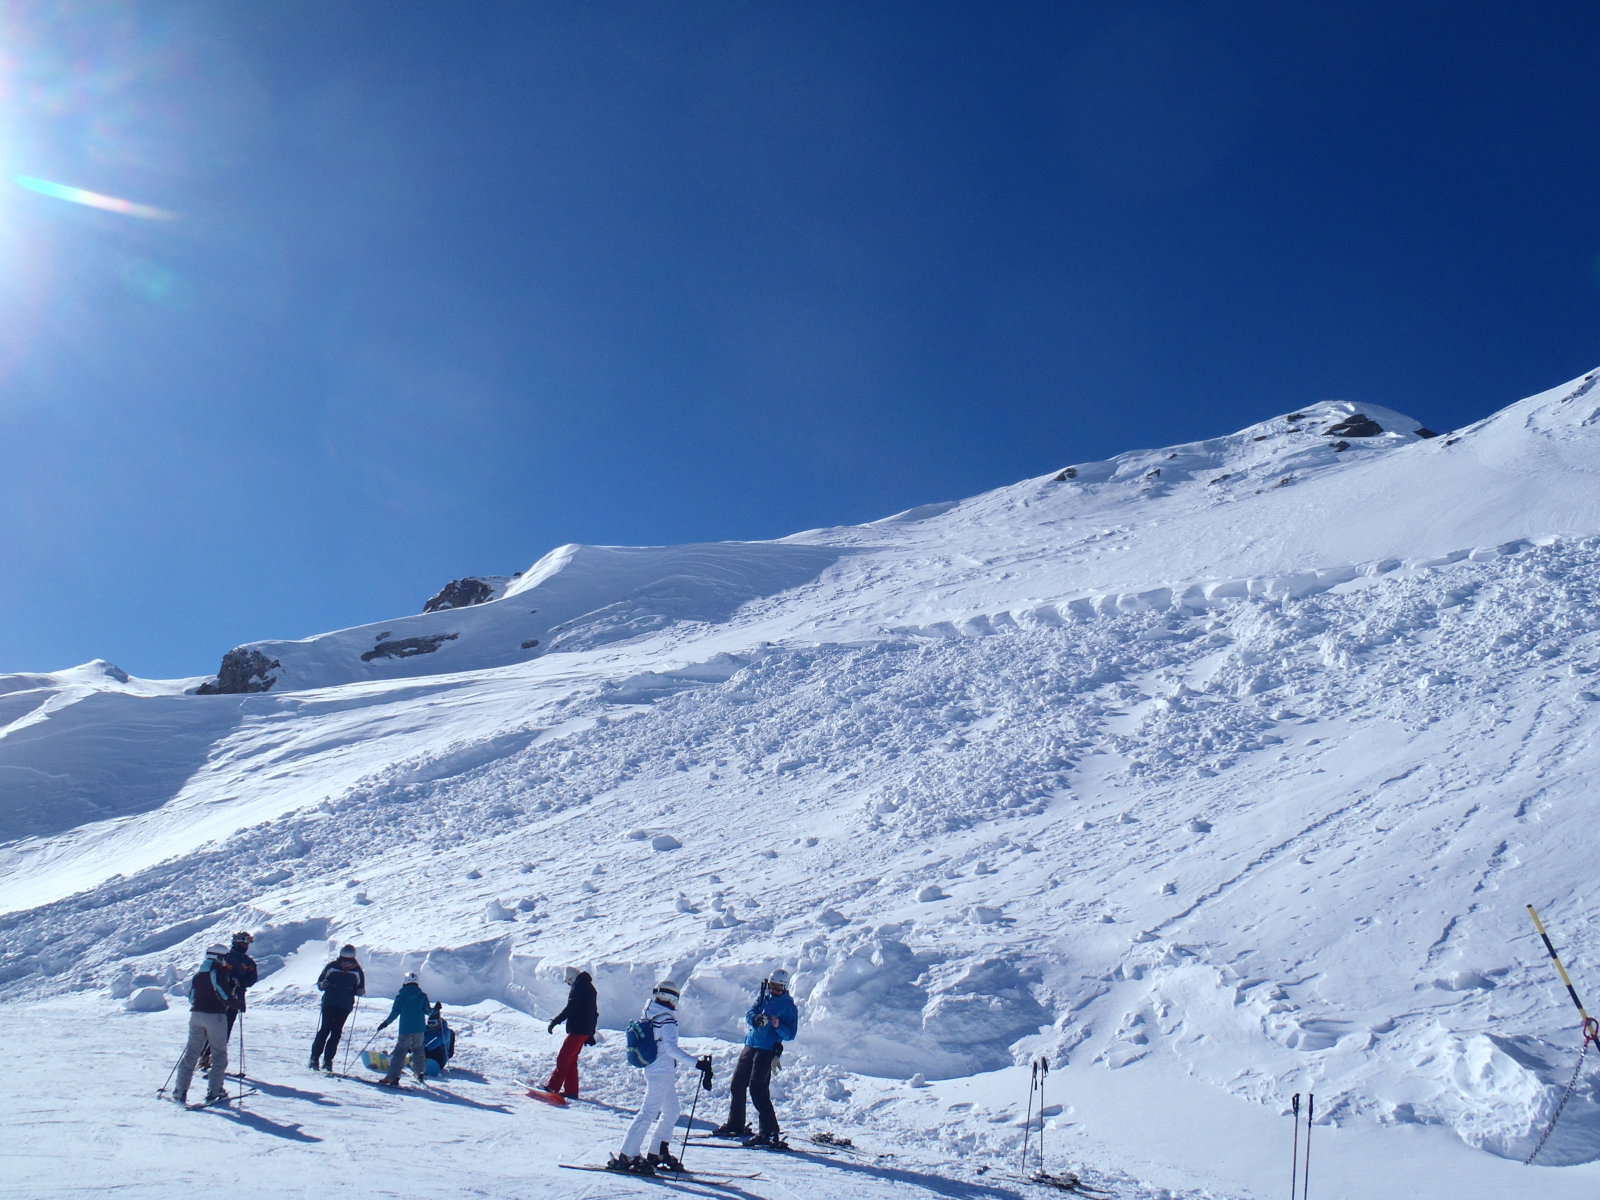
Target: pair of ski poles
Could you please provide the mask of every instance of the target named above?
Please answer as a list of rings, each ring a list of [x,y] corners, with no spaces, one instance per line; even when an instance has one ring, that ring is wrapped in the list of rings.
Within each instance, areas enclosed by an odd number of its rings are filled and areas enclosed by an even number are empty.
[[[1045,1116],[1044,1085],[1049,1072],[1048,1060],[1041,1056],[1032,1061],[1028,1107],[1023,1130],[1019,1173],[1026,1176],[1026,1165],[1030,1141],[1033,1104],[1035,1092],[1038,1096],[1040,1118],[1038,1164],[1040,1172],[1044,1167],[1044,1146]]]
[[[1299,1200],[1304,1200],[1308,1196],[1312,1125],[1314,1118],[1314,1094],[1307,1093],[1307,1112],[1305,1124],[1306,1132],[1303,1165],[1299,1146],[1300,1121],[1300,1093],[1296,1092],[1292,1099],[1292,1113],[1294,1120],[1293,1154],[1291,1169],[1291,1200],[1295,1200],[1298,1190]]]

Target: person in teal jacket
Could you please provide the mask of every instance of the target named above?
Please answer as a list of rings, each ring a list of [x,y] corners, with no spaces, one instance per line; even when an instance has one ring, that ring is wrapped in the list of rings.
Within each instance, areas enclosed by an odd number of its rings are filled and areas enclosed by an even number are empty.
[[[421,990],[416,972],[407,972],[392,1005],[391,1012],[378,1027],[379,1031],[398,1019],[398,1039],[390,1060],[388,1072],[379,1082],[384,1086],[397,1087],[408,1052],[412,1059],[412,1068],[418,1081],[422,1081],[426,1074],[425,1037],[426,1025],[431,1006],[428,996]]]
[[[761,984],[756,1001],[746,1013],[747,1032],[743,1049],[732,1079],[730,1110],[727,1120],[712,1136],[742,1137],[747,1147],[778,1150],[786,1149],[770,1094],[770,1078],[784,1043],[797,1036],[798,1008],[789,991],[790,972],[779,967]],[[746,1123],[746,1096],[757,1112],[759,1129],[753,1132]]]

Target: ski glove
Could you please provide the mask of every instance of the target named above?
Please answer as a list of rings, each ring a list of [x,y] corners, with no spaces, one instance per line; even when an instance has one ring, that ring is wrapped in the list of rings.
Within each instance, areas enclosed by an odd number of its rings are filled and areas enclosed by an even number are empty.
[[[380,1031],[387,1027],[390,1023],[390,1019],[386,1019],[381,1022],[377,1028]]]
[[[553,1034],[559,1021],[551,1020],[548,1025],[547,1032]]]
[[[702,1085],[705,1091],[709,1093],[713,1091],[713,1082],[714,1076],[712,1058],[708,1055],[700,1058],[696,1064],[701,1075]]]

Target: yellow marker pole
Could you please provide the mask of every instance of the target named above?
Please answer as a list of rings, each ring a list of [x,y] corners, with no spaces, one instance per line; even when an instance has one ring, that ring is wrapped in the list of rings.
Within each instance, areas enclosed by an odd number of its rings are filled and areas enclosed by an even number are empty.
[[[1554,962],[1567,991],[1582,1019],[1585,1042],[1600,1042],[1600,1025],[1587,1012],[1534,906],[1529,904],[1527,908],[1547,951]]]

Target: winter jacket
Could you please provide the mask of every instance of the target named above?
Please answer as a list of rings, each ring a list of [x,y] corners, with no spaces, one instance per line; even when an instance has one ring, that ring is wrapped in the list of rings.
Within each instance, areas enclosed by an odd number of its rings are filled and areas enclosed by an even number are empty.
[[[751,1027],[744,1040],[746,1046],[766,1050],[779,1049],[783,1042],[791,1040],[797,1035],[798,1009],[791,995],[786,991],[782,993],[764,993],[747,1012],[747,1022]],[[775,1028],[767,1018],[778,1017],[778,1023]]]
[[[323,993],[323,1003],[326,1007],[347,1011],[353,1008],[357,997],[365,995],[365,973],[355,958],[340,957],[327,965],[318,977],[317,986]]]
[[[454,1031],[441,1019],[435,1023],[430,1021],[425,1033],[424,1048],[428,1056],[436,1059],[441,1066],[453,1057],[456,1037]]]
[[[241,1011],[246,1010],[245,991],[257,982],[259,975],[257,964],[246,950],[236,947],[227,954],[226,959],[232,978],[233,996],[237,1009]]]
[[[402,986],[394,999],[390,1013],[381,1025],[385,1026],[398,1019],[398,1031],[400,1035],[425,1033],[430,1004],[427,996],[417,983],[407,983]]]
[[[597,1029],[598,1019],[597,994],[588,972],[581,972],[570,986],[568,1000],[565,1008],[550,1021],[550,1030],[565,1021],[567,1035],[594,1035]]]
[[[690,1067],[699,1066],[696,1057],[680,1047],[678,1041],[678,1026],[674,1010],[653,998],[646,1006],[642,1015],[642,1022],[651,1028],[656,1040],[657,1050],[655,1059],[643,1069],[648,1073],[675,1073],[676,1064],[681,1063]]]
[[[192,978],[188,994],[191,1004],[191,1011],[206,1013],[227,1013],[232,989],[226,962],[219,959],[208,959],[204,967]]]

